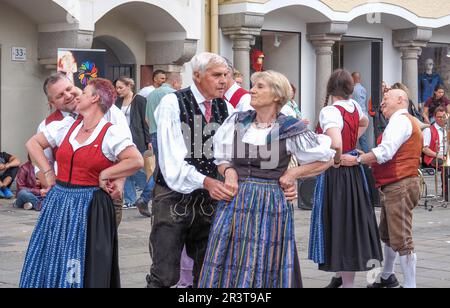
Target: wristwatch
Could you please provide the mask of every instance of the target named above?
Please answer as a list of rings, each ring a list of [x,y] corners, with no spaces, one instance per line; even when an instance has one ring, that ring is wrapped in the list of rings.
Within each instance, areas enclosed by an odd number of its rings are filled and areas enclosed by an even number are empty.
[[[358,156],[356,160],[359,165],[363,164],[362,163],[362,156]]]

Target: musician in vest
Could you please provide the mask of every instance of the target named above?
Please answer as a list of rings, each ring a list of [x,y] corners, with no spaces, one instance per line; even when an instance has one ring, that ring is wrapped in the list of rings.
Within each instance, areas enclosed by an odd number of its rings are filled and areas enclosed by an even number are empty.
[[[226,60],[216,54],[202,53],[193,58],[191,62],[194,82],[192,86],[168,95],[163,98],[156,112],[159,158],[159,171],[156,175],[156,185],[154,191],[153,210],[154,218],[150,238],[150,250],[152,265],[147,280],[149,288],[172,287],[178,282],[180,274],[180,262],[183,248],[186,244],[187,253],[194,261],[194,284],[196,284],[202,266],[212,220],[215,212],[216,200],[232,199],[232,193],[225,187],[224,183],[217,180],[218,173],[214,161],[212,146],[212,138],[215,132],[234,110],[232,106],[222,99],[225,93],[228,70]]]
[[[443,107],[438,107],[435,112],[434,116],[436,120],[435,124],[428,128],[423,131],[424,143],[424,150],[423,148],[424,159],[423,161],[426,166],[435,168],[436,166],[440,168],[443,164],[445,145],[445,141],[447,137],[447,132],[445,131],[446,117],[446,109]]]
[[[291,97],[290,83],[285,76],[273,71],[255,73],[252,77],[252,105],[255,110],[234,114],[222,125],[214,137],[214,153],[219,171],[225,178],[225,184],[233,190],[234,194],[232,201],[224,200],[219,203],[211,232],[207,251],[199,285],[202,288],[298,288],[302,286],[301,276],[295,237],[294,210],[289,195],[292,187],[296,196],[295,184],[298,178],[314,176],[331,167],[335,152],[330,149],[332,139],[323,135],[317,135],[310,131],[305,123],[297,119],[283,115],[279,112]],[[288,170],[288,166],[292,156],[298,157],[299,166]]]
[[[237,83],[234,79],[234,74],[235,70],[233,66],[230,61],[226,59],[228,66],[227,85],[225,94],[224,99],[232,105],[238,112],[247,111],[253,109],[251,106],[251,96],[249,92],[245,90],[240,86]]]
[[[69,117],[46,126],[43,132],[33,137],[27,144],[27,148],[33,161],[44,171],[48,185],[53,186],[43,203],[42,211],[30,241],[19,285],[23,288],[120,288],[120,276],[118,260],[118,241],[113,199],[117,190],[114,186],[115,180],[129,176],[143,167],[143,159],[130,137],[118,126],[106,121],[103,116],[115,102],[116,92],[111,82],[105,79],[94,79],[88,83],[81,96],[77,98],[76,111],[81,115],[75,122]],[[59,168],[57,177],[44,154],[44,148],[58,147],[56,158]]]
[[[72,82],[68,79],[64,73],[59,72],[52,75],[47,78],[44,83],[43,89],[49,104],[55,111],[40,124],[37,133],[43,132],[47,126],[54,122],[61,121],[69,116],[74,123],[78,115],[76,108],[76,99],[82,94],[82,90],[74,86]],[[121,127],[122,131],[131,138],[131,132],[124,114],[114,104],[104,115],[105,120]],[[54,166],[57,175],[57,165],[55,161],[56,155],[58,148],[49,148],[45,150],[45,155],[50,163]],[[114,201],[116,211],[117,225],[121,223],[123,198],[121,197]],[[35,170],[36,174],[43,186],[48,188],[45,177],[36,166]],[[118,195],[122,195],[125,179],[120,179],[117,182]]]
[[[332,139],[332,147],[337,153],[334,159],[335,167],[329,169],[318,178],[312,216],[309,258],[319,265],[319,269],[326,272],[338,273],[344,288],[354,288],[355,272],[364,272],[371,269],[371,260],[382,260],[382,252],[377,223],[375,213],[372,206],[364,171],[361,167],[353,167],[341,166],[342,153],[356,156],[356,149],[359,137],[366,131],[369,121],[358,103],[350,98],[354,91],[354,83],[352,77],[348,71],[340,69],[331,74],[327,87],[327,98],[331,97],[333,104],[324,108],[320,114],[320,126],[323,132]]]
[[[431,127],[426,129],[423,132],[424,142],[423,155],[424,153],[423,161],[424,165],[428,167],[441,169],[443,165],[445,152],[448,150],[445,144],[447,140],[447,132],[445,129],[447,113],[446,112],[446,108],[441,106],[436,109],[434,117],[435,118],[435,122]],[[447,193],[448,185],[446,185],[444,195],[446,201],[448,201],[448,195]],[[441,173],[442,177],[441,180],[443,184],[444,178],[444,173]]]
[[[373,165],[374,174],[376,185],[379,189],[382,206],[380,229],[381,240],[385,243],[385,258],[384,269],[377,282],[368,287],[372,288],[391,288],[399,285],[394,273],[394,267],[397,254],[400,254],[400,262],[404,277],[404,288],[416,288],[416,269],[417,257],[414,251],[414,244],[412,234],[413,210],[418,204],[420,197],[420,183],[418,172],[423,145],[423,137],[418,123],[408,112],[409,99],[405,91],[398,89],[386,92],[382,105],[382,110],[385,117],[389,119],[389,123],[383,134],[380,145],[369,153],[358,157],[343,157],[343,164],[352,165],[362,164]]]

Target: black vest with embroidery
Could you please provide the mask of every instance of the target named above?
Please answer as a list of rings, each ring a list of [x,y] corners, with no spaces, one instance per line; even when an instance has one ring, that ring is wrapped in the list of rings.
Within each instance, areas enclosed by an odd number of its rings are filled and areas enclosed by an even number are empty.
[[[197,102],[190,88],[179,91],[175,93],[178,99],[180,110],[180,118],[182,126],[183,134],[188,152],[188,156],[184,159],[187,163],[195,167],[198,172],[208,177],[214,178],[218,178],[218,169],[214,162],[212,146],[212,142],[214,135],[217,130],[229,116],[226,102],[222,99],[216,99],[212,101],[212,116],[209,124],[216,124],[215,130],[204,130],[208,124],[199,106],[202,102]],[[158,172],[156,183],[164,187],[168,187],[161,172]],[[186,131],[188,127],[190,131]]]

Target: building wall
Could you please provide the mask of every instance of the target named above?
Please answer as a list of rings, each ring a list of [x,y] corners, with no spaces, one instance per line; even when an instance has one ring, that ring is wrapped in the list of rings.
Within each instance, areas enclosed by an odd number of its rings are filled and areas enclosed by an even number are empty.
[[[372,80],[372,72],[370,63],[372,59],[371,41],[362,41],[358,42],[344,42],[344,68],[351,73],[356,72],[360,72],[362,79],[362,85],[366,90],[368,95],[367,99],[369,99],[371,95],[370,94],[372,90],[371,84]],[[374,147],[375,143],[374,133],[367,133],[368,139],[369,149]],[[369,117],[371,121],[368,132],[373,132],[373,120]]]
[[[429,18],[438,18],[450,15],[450,2],[445,0],[428,0],[425,5],[423,0],[387,0],[379,1],[357,0],[310,0],[310,2],[321,2],[326,5],[335,12],[349,12],[358,7],[364,5],[381,3],[396,6],[407,10],[420,17]],[[265,4],[269,2],[279,1],[281,0],[220,0],[219,3],[224,4],[252,3]],[[296,1],[284,1],[290,3]]]
[[[306,39],[306,23],[298,19],[296,16],[279,12],[273,12],[266,16],[265,19],[263,30],[283,31],[300,33],[301,47],[301,51],[298,50],[299,42],[291,43],[294,49],[287,53],[285,57],[280,58],[282,64],[278,66],[285,70],[281,72],[291,76],[294,80],[298,80],[298,67],[301,66],[300,78],[301,82],[299,86],[297,97],[297,101],[301,103],[302,111],[305,118],[312,119],[315,117],[315,90],[316,68],[316,59],[315,50],[311,43]],[[315,124],[311,123],[311,129]],[[300,61],[301,65],[296,61]]]
[[[146,40],[145,33],[134,25],[131,21],[126,20],[123,16],[112,11],[99,21],[96,23],[96,27],[94,37],[111,36],[123,42],[132,52],[136,60],[136,77],[137,85],[140,85],[140,69],[141,65],[145,65],[146,45]]]
[[[401,52],[393,46],[392,35],[392,30],[381,24],[368,24],[365,18],[361,17],[349,24],[349,29],[346,35],[351,36],[382,39],[383,41],[383,78],[389,85],[402,80],[402,67]]]
[[[1,58],[1,150],[18,155],[22,160],[26,160],[26,153],[24,145],[29,138],[35,134],[39,124],[48,114],[47,101],[41,89],[46,76],[49,72],[39,65],[37,59],[37,52],[38,38],[37,25],[32,22],[20,12],[0,2],[0,34]],[[11,48],[13,47],[27,47],[27,62],[11,62]]]

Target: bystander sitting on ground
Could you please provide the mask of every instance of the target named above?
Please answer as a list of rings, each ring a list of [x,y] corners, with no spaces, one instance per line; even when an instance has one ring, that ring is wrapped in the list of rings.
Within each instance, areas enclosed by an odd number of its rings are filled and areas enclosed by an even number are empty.
[[[0,151],[0,199],[12,199],[14,196],[10,189],[13,182],[17,174],[19,165],[20,165],[20,160],[16,157],[8,153]]]
[[[17,180],[16,178],[17,187],[15,207],[19,208],[23,208],[26,210],[30,210],[34,209],[40,211],[42,202],[46,195],[46,190],[43,189],[40,182],[36,177],[35,172],[35,167],[32,163],[30,157],[28,157],[28,161],[21,166],[17,174]]]

